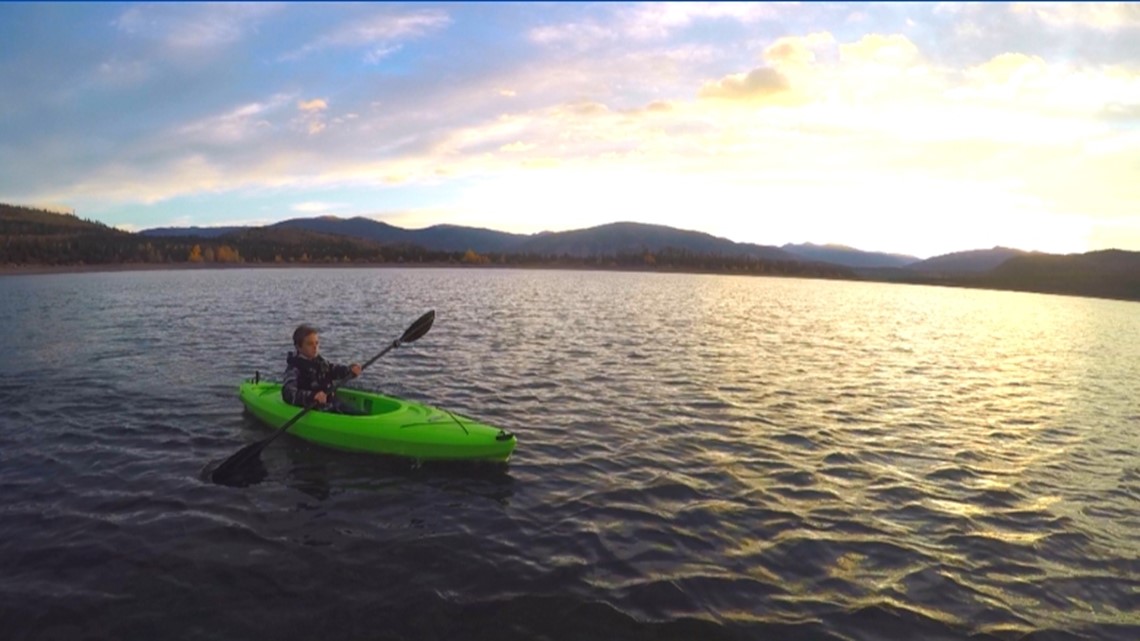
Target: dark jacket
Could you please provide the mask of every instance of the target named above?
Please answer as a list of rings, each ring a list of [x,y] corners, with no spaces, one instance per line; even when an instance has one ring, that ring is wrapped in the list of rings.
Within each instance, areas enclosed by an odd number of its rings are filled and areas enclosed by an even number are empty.
[[[305,407],[312,403],[312,395],[319,391],[324,391],[328,394],[333,382],[351,375],[351,371],[348,366],[329,362],[319,355],[312,359],[290,352],[287,358],[287,367],[283,378],[282,395],[284,401],[295,406]]]

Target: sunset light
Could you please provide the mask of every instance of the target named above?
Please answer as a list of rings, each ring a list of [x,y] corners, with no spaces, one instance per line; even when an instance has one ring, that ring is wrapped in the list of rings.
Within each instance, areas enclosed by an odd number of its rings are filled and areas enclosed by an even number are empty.
[[[213,5],[20,4],[0,6],[5,42],[0,78],[11,90],[0,126],[0,200],[24,204],[74,208],[80,215],[132,230],[184,222],[195,225],[247,224],[316,213],[302,203],[338,203],[324,214],[363,216],[412,227],[451,223],[524,233],[565,230],[624,220],[671,225],[758,244],[832,243],[925,256],[998,245],[1057,253],[1107,248],[1140,249],[1137,107],[1140,103],[1140,14],[1132,4],[565,4],[535,10],[518,4]],[[67,18],[57,28],[42,18],[49,13]],[[81,31],[84,48],[66,46]]]

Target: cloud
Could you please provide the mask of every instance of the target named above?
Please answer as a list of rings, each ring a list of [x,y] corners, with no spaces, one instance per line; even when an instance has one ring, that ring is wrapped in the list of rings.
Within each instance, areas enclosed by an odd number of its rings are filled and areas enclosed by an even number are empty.
[[[150,79],[153,75],[153,70],[150,64],[141,60],[128,60],[114,57],[99,64],[96,71],[96,81],[105,85],[120,87],[140,84]]]
[[[750,24],[763,20],[771,20],[780,17],[783,12],[781,6],[762,3],[722,2],[683,3],[666,2],[635,5],[626,16],[624,23],[624,34],[637,38],[666,38],[679,29],[685,28],[699,21],[730,19],[743,24]]]
[[[537,146],[530,143],[525,143],[521,141],[515,141],[515,142],[501,146],[498,150],[509,153],[514,152],[523,152],[532,150]]]
[[[363,21],[346,25],[318,41],[330,46],[358,46],[411,37],[417,37],[450,24],[451,19],[445,12],[438,10],[427,10],[401,15],[379,15]]]
[[[1124,2],[1102,3],[1059,3],[1016,3],[1009,8],[1015,14],[1029,15],[1052,27],[1062,28],[1075,26],[1109,32],[1124,30],[1140,29],[1140,4]]]
[[[758,3],[717,2],[691,3],[657,2],[615,7],[605,18],[545,25],[531,29],[527,34],[531,41],[543,45],[569,44],[584,48],[607,42],[664,40],[677,32],[702,21],[731,20],[747,25],[762,20],[774,20],[787,13],[796,3],[781,5]]]
[[[955,93],[960,96],[970,93],[977,97],[995,100],[1010,101],[1025,92],[1047,90],[1056,80],[1050,70],[1049,66],[1042,58],[1019,53],[1003,53],[981,64],[965,69],[964,75],[970,84],[961,88]]]
[[[154,204],[180,194],[209,193],[224,190],[231,184],[231,178],[206,156],[197,152],[148,164],[125,161],[109,163],[94,171],[89,172],[73,184],[59,187],[59,195],[54,199],[74,202],[81,200],[98,202]]]
[[[393,54],[398,52],[403,48],[402,45],[393,45],[391,46],[381,46],[370,51],[364,56],[364,61],[369,64],[377,64]]]
[[[279,6],[273,3],[246,3],[166,4],[161,3],[136,5],[127,8],[113,23],[118,30],[129,35],[161,41],[171,49],[200,51],[214,49],[236,42],[257,25],[258,21],[267,15],[278,10]]]
[[[465,202],[441,196],[476,183],[502,187],[484,192],[487,212],[526,184],[530,197],[503,207],[528,212],[552,193],[587,192],[572,181],[620,194],[619,203],[637,209],[636,189],[658,190],[655,207],[704,213],[716,207],[756,216],[757,240],[767,233],[756,209],[817,222],[814,211],[840,210],[854,202],[883,203],[865,220],[922,221],[914,203],[934,201],[940,216],[969,209],[972,223],[985,224],[984,207],[1117,217],[1140,198],[1133,174],[1140,140],[1126,134],[1140,108],[1140,79],[1130,57],[1114,65],[1091,64],[1012,41],[996,51],[951,47],[954,20],[942,17],[935,40],[928,20],[909,30],[903,14],[890,23],[905,33],[875,32],[885,10],[869,5],[862,23],[807,24],[789,10],[785,23],[771,24],[772,5],[599,6],[560,25],[520,33],[544,44],[594,40],[613,47],[578,56],[522,41],[507,59],[466,60],[456,68],[455,51],[433,46],[429,59],[409,42],[449,26],[451,18],[437,10],[384,6],[385,14],[339,27],[292,37],[283,32],[257,42],[328,53],[299,65],[256,65],[254,79],[227,68],[222,94],[201,95],[187,90],[171,108],[148,106],[124,142],[105,126],[94,126],[95,136],[38,137],[34,146],[6,138],[4,157],[36,160],[37,171],[19,170],[16,160],[5,160],[6,184],[29,190],[51,179],[63,187],[38,188],[63,203],[81,197],[153,202],[191,196],[204,202],[213,195],[288,194],[273,211],[324,212],[336,206],[361,209],[346,187],[416,196],[455,213]],[[100,92],[140,83],[163,67],[130,62],[133,49],[106,54]],[[371,73],[346,86],[343,65],[324,75],[318,65],[386,60],[397,50],[417,75]],[[992,37],[998,11],[1019,30],[1059,35],[1032,11],[1012,20],[1007,5],[971,13]],[[604,198],[567,199],[603,220],[614,215]],[[113,146],[116,159],[89,170],[79,161]],[[335,203],[303,192],[313,187],[338,189]],[[213,41],[232,44],[244,33],[219,29]],[[257,49],[259,63],[275,60],[278,50]],[[84,105],[110,104],[101,93]],[[178,125],[161,124],[159,116],[180,118]],[[443,60],[449,74],[427,67]],[[559,205],[573,221],[574,207]],[[721,28],[735,35],[720,42]]]
[[[1015,109],[1026,115],[1050,115],[1082,118],[1086,126],[1095,126],[1098,119],[1114,110],[1118,113],[1128,105],[1140,105],[1140,71],[1133,68],[1117,66],[1077,66],[1066,63],[1050,63],[1040,57],[1017,53],[1003,53],[979,65],[965,69],[962,74],[964,81],[948,90],[946,95],[960,101],[971,100],[978,104],[1000,105],[1007,109]]]
[[[708,83],[701,88],[698,95],[702,98],[708,98],[743,101],[762,101],[790,90],[790,85],[787,79],[777,70],[767,67],[761,67],[744,74],[734,74],[713,82]]]
[[[281,57],[287,60],[299,59],[315,52],[330,49],[357,48],[369,48],[364,61],[375,63],[399,49],[398,42],[418,38],[447,27],[453,21],[446,12],[436,9],[427,9],[406,13],[383,13],[363,19],[350,21],[308,43],[299,49]]]
[[[307,101],[302,101],[298,102],[297,106],[300,111],[310,113],[315,113],[323,111],[328,108],[327,102],[322,99],[314,99]]]
[[[1044,2],[1008,4],[979,2],[975,3],[939,3],[932,8],[930,19],[920,20],[920,28],[905,32],[930,46],[927,52],[934,58],[959,64],[976,64],[979,59],[987,59],[1004,52],[1015,52],[1039,56],[1050,62],[1066,61],[1078,65],[1113,64],[1140,59],[1140,6],[1135,3],[1062,3]]]
[[[558,106],[552,110],[554,114],[561,115],[570,114],[576,116],[590,116],[603,115],[611,112],[610,108],[602,102],[590,100],[582,100]]]
[[[781,37],[765,49],[763,55],[764,60],[775,66],[798,66],[809,65],[820,61],[822,53],[826,50],[834,48],[836,44],[835,38],[829,32],[819,32],[800,37]]]
[[[240,105],[226,112],[194,121],[176,128],[177,145],[190,144],[199,145],[203,143],[230,145],[247,142],[252,138],[275,127],[272,121],[276,113],[283,112],[285,107],[293,98],[287,94],[276,94],[263,101],[253,102]]]
[[[323,99],[318,98],[306,101],[302,100],[297,103],[297,108],[300,113],[299,117],[294,121],[295,124],[306,131],[310,135],[315,135],[326,129],[327,124],[323,114],[328,108],[327,102]]]
[[[582,45],[592,45],[599,41],[617,39],[620,33],[616,28],[591,21],[590,22],[549,25],[531,29],[528,34],[530,40],[538,44],[549,45],[567,42]]]
[[[332,210],[343,209],[349,206],[345,203],[330,203],[313,201],[294,204],[289,208],[293,211],[310,214],[327,212]]]
[[[890,35],[870,34],[851,44],[843,44],[839,46],[841,60],[846,63],[869,64],[875,64],[891,66],[906,66],[915,62],[919,59],[919,51],[916,45],[903,35],[896,34]]]
[[[1140,123],[1140,96],[1137,96],[1135,102],[1127,103],[1121,102],[1107,101],[1099,117],[1107,121],[1119,123],[1126,125]],[[1140,131],[1136,134],[1140,137]]]
[[[997,210],[1014,217],[1001,230],[1010,245],[1029,219],[1043,220],[1032,234],[1057,248],[1073,240],[1071,216],[1121,216],[1140,196],[1140,186],[1126,178],[1130,160],[1140,154],[1140,142],[1095,120],[1103,116],[1127,117],[1140,94],[1137,75],[1126,68],[1051,64],[1026,52],[1001,54],[970,67],[941,66],[931,62],[911,39],[898,34],[867,34],[842,44],[826,33],[778,40],[764,50],[768,66],[701,85],[696,96],[722,100],[656,100],[654,109],[618,109],[605,100],[583,100],[514,115],[509,121],[467,127],[448,149],[457,156],[452,165],[459,174],[480,167],[484,176],[507,170],[603,173],[639,166],[670,186],[686,176],[711,190],[723,182],[754,186],[733,188],[743,200],[748,194],[779,193],[772,206],[782,211],[837,210],[849,203],[882,199],[881,190],[904,192],[886,205],[899,224],[920,225],[922,220],[906,202],[937,201],[939,215],[961,216],[970,211],[981,227]],[[734,102],[796,97],[758,120],[754,111],[733,110]],[[823,176],[836,185],[835,194],[798,201]],[[942,229],[946,241],[969,242],[966,232]],[[521,158],[481,156],[492,144]],[[517,140],[527,140],[528,149],[510,146]],[[512,184],[531,180],[523,173]]]
[[[1023,79],[1027,77],[1042,77],[1047,71],[1047,64],[1041,57],[1020,53],[1005,53],[991,59],[984,63],[967,70],[967,74],[983,77],[987,80],[1002,83]]]

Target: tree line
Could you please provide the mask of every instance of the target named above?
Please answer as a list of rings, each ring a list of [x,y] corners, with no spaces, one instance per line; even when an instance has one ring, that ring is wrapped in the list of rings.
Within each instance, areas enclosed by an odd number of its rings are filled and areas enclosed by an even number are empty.
[[[707,255],[680,249],[621,252],[604,256],[553,255],[549,254],[434,250],[411,244],[384,245],[363,239],[285,228],[252,228],[212,238],[185,236],[148,236],[127,232],[71,215],[0,203],[0,266],[44,265],[49,266],[130,264],[374,264],[406,263],[609,269],[621,269],[783,275],[835,278],[855,278],[850,269],[834,265],[767,260],[744,256]]]
[[[415,245],[382,245],[369,240],[284,228],[252,228],[212,238],[184,236],[146,236],[115,229],[101,223],[66,214],[0,203],[0,267],[141,264],[436,264],[665,271],[858,279],[856,273],[847,267],[823,263],[770,260],[747,256],[706,254],[675,248],[619,252],[602,256],[523,253],[431,250]],[[890,277],[893,282],[987,288],[1140,300],[1140,253],[1111,251],[1078,256],[1031,256],[1012,259],[996,270],[982,274],[938,278],[912,272]]]
[[[549,266],[612,269],[627,269],[808,276],[834,278],[852,278],[852,272],[844,267],[788,261],[776,261],[738,256],[713,256],[668,249],[657,252],[642,251],[590,257],[567,255],[488,253],[429,250],[415,245],[372,245],[346,240],[312,240],[305,242],[288,242],[228,237],[209,239],[190,237],[169,238],[93,233],[20,236],[0,233],[0,265],[51,265],[168,264],[184,263],[203,264],[364,264],[419,263],[504,266]]]

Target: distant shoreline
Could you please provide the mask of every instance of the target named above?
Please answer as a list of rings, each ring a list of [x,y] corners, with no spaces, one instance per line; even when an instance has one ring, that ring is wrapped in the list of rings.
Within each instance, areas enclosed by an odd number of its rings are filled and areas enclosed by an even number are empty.
[[[113,272],[225,270],[256,269],[324,269],[337,268],[348,269],[443,268],[507,270],[547,270],[658,273],[679,273],[699,275],[752,276],[766,275],[774,277],[831,280],[861,281],[866,279],[839,278],[801,274],[760,274],[726,271],[708,271],[642,266],[617,266],[582,264],[541,263],[535,264],[517,264],[433,262],[335,263],[318,262],[304,263],[249,263],[196,263],[180,262],[176,263],[130,263],[67,265],[0,265],[0,276],[68,274]]]
[[[434,268],[490,269],[565,269],[578,270],[587,268],[568,265],[533,265],[460,264],[441,262],[416,262],[394,263],[129,263],[82,265],[0,265],[0,276],[100,273],[157,271],[217,271],[251,269],[328,269],[332,268],[351,269]],[[591,266],[587,269],[606,271],[653,271],[615,268],[604,268]]]
[[[443,266],[462,267],[493,267],[493,265],[460,265],[443,263],[210,263],[129,263],[50,265],[0,265],[0,276],[114,272],[220,270],[245,269],[332,268],[380,268],[403,267],[439,267]]]
[[[177,263],[130,263],[71,265],[0,265],[0,278],[7,276],[131,272],[154,271],[215,271],[253,269],[392,269],[405,268],[420,269],[441,268],[511,270],[546,270],[711,275],[806,279],[942,287],[1041,294],[1134,302],[1140,302],[1140,296],[1066,290],[1060,288],[1039,286],[1015,286],[983,281],[969,281],[958,278],[929,278],[886,279],[867,276],[848,278],[803,274],[761,274],[726,271],[705,271],[643,266],[624,266],[569,264],[479,264],[443,262],[328,263],[322,262],[300,263],[197,263],[181,262]]]

